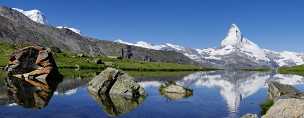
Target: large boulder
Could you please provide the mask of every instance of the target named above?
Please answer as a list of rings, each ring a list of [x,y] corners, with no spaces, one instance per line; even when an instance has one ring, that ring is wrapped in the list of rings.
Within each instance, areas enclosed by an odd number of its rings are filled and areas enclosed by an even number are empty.
[[[58,71],[57,66],[53,57],[50,49],[42,48],[44,47],[35,46],[31,46],[29,47],[23,48],[16,51],[10,56],[9,63],[6,67],[5,69],[8,73],[9,76],[13,76],[22,79],[27,80],[25,81],[39,80],[40,82],[47,83],[47,81],[51,79],[62,78]]]
[[[119,95],[130,98],[134,98],[140,96],[145,96],[146,94],[144,90],[140,85],[135,82],[133,78],[124,72],[113,68],[107,68],[107,69],[103,71],[97,76],[92,80],[90,81],[88,85],[88,89],[92,94],[99,95]]]
[[[162,85],[161,86],[159,92],[160,90],[161,95],[162,95],[168,98],[169,99],[173,100],[177,100],[182,99],[187,97],[192,96],[193,92],[192,90],[177,84],[174,82],[169,82],[167,83],[166,83]]]
[[[302,93],[291,85],[285,85],[278,82],[273,81],[269,81],[271,82],[268,82],[268,99],[274,101],[274,103],[267,111],[263,118],[304,118],[304,104],[303,93]]]
[[[262,118],[304,118],[304,100],[302,99],[290,98],[288,99],[280,99],[275,102],[275,103],[267,112]]]

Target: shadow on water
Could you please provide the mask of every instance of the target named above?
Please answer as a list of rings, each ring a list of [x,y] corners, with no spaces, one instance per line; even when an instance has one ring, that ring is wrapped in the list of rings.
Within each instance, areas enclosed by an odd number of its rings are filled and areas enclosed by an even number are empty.
[[[33,80],[30,82],[25,81],[15,77],[10,76],[6,78],[5,77],[5,82],[7,89],[7,94],[9,102],[10,103],[14,103],[18,105],[25,107],[23,108],[28,108],[41,109],[47,106],[49,101],[52,97],[54,92],[56,89],[58,84],[62,81],[62,77],[61,76],[57,76],[53,78],[47,78],[46,83],[43,83],[39,81],[35,81]],[[53,80],[48,80],[51,79]]]
[[[90,94],[95,101],[99,104],[99,106],[103,108],[103,111],[107,113],[109,117],[110,116],[119,116],[126,113],[130,112],[136,108],[141,104],[144,102],[145,97],[143,96],[141,96],[137,98],[128,98],[123,96],[117,95],[98,95]]]

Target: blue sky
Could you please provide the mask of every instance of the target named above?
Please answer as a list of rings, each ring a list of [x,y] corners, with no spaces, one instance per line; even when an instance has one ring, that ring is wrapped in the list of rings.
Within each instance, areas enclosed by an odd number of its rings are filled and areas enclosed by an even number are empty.
[[[168,42],[195,48],[217,47],[225,36],[230,25],[234,23],[239,26],[243,34],[250,40],[256,43],[261,47],[280,51],[285,50],[304,52],[304,1],[300,0],[1,0],[0,4],[6,6],[20,8],[25,10],[34,9],[38,9],[42,11],[47,18],[49,24],[54,25],[64,25],[77,28],[81,30],[83,34],[101,39],[111,40],[115,40],[119,38],[131,42],[135,42],[141,40],[154,43]]]

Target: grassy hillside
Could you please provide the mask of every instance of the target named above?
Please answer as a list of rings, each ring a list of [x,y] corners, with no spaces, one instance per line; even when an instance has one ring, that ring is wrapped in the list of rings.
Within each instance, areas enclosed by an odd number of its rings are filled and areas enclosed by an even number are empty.
[[[118,68],[123,70],[142,71],[188,71],[207,70],[211,70],[207,68],[202,68],[194,65],[178,64],[172,63],[150,62],[139,61],[127,59],[121,59],[111,58],[104,56],[91,57],[81,56],[76,55],[78,54],[68,53],[56,53],[55,52],[54,57],[59,68],[63,68],[82,69],[102,69],[107,67],[111,67]],[[0,56],[0,66],[3,67],[7,64],[9,56],[16,48],[15,47],[17,46],[13,46],[6,43],[0,43],[0,54],[4,56]],[[96,64],[96,60],[100,60],[105,64]]]
[[[279,73],[284,74],[293,74],[304,75],[304,65],[300,65],[300,66],[286,67],[280,67],[278,70]]]

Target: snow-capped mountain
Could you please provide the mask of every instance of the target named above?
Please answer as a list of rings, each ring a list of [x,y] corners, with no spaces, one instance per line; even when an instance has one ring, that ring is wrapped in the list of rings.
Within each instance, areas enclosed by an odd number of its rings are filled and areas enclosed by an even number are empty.
[[[12,8],[12,9],[17,11],[23,14],[29,18],[33,21],[41,24],[47,24],[47,21],[45,17],[41,11],[36,9],[32,10],[30,10],[26,11],[18,8]],[[63,26],[58,26],[55,28],[64,29],[62,28],[68,29],[78,34],[81,34],[80,30],[75,28]]]
[[[26,11],[18,8],[11,8],[23,14],[32,20],[38,23],[43,24],[47,24],[47,21],[45,17],[42,12],[36,9],[32,10],[30,10]]]
[[[62,26],[58,26],[55,28],[64,29],[68,29],[80,35],[81,33],[82,32],[78,29],[70,27]]]
[[[116,40],[115,42],[146,48],[150,49],[159,50],[165,50],[174,51],[182,53],[186,56],[206,66],[211,66],[221,68],[232,68],[265,67],[292,66],[304,64],[304,54],[300,53],[290,52],[286,51],[280,52],[273,51],[261,48],[256,44],[243,36],[238,26],[234,24],[232,24],[229,29],[227,35],[221,43],[220,47],[216,48],[195,49],[191,48],[187,48],[178,45],[167,43],[156,45],[142,41],[135,43],[131,43],[120,40]]]

